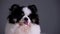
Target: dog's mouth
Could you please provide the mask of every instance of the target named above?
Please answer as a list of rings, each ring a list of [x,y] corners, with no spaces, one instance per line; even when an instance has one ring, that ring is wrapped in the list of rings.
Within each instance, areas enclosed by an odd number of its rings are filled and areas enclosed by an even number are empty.
[[[28,25],[28,21],[24,21],[24,24],[27,25]]]
[[[25,26],[29,25],[29,22],[28,21],[23,21],[19,22],[19,25],[27,25]]]

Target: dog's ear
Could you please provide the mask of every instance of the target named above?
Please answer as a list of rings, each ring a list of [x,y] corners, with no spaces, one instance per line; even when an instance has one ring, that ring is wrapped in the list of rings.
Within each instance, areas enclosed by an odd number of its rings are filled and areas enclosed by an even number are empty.
[[[9,10],[12,11],[14,11],[20,8],[19,5],[15,4],[13,4]]]
[[[29,5],[28,7],[32,12],[36,13],[37,11],[37,9],[35,5]]]

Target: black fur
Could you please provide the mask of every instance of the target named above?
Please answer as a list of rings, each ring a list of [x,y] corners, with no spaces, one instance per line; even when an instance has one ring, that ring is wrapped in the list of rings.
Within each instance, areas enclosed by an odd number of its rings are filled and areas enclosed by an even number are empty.
[[[8,15],[9,23],[15,24],[13,23],[18,23],[21,18],[23,17],[22,12],[24,15],[24,12],[22,10],[23,7],[19,7],[19,5],[15,4],[14,5],[13,4],[9,10],[11,11],[11,12],[9,16]],[[17,19],[17,21],[12,20],[14,19]]]
[[[30,5],[27,7],[31,9],[30,10],[33,12],[31,13],[36,13],[37,11],[37,9],[35,5]]]
[[[35,5],[30,5],[29,4],[28,9],[29,7],[32,12],[29,16],[32,22],[32,23],[39,24],[39,18],[37,14],[35,13],[37,13],[37,9]],[[33,18],[35,21],[36,22],[33,22]]]

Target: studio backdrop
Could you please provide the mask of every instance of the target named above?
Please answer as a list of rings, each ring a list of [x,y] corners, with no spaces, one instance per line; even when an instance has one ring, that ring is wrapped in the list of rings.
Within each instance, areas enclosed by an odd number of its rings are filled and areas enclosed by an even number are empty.
[[[38,10],[38,14],[40,19],[41,33],[44,34],[60,34],[60,10],[59,12],[60,6],[60,1],[58,0],[0,0],[0,34],[5,34],[4,30],[5,32],[5,26],[7,21],[7,17],[9,14],[9,8],[10,8],[12,4],[17,4],[21,6],[25,6],[32,5],[32,4],[36,5],[36,6]]]

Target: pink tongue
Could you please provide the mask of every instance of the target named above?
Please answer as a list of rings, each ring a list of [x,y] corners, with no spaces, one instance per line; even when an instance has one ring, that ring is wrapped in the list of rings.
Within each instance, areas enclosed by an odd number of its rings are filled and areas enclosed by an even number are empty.
[[[27,25],[28,25],[28,21],[23,22]]]

